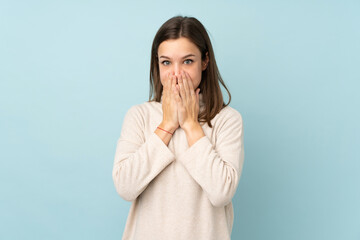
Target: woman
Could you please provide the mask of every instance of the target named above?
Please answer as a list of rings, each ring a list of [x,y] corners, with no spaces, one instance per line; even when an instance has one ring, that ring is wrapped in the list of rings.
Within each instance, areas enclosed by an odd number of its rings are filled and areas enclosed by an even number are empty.
[[[124,199],[132,203],[122,239],[175,240],[179,239],[194,240],[210,239],[223,240],[230,239],[233,223],[233,208],[231,200],[236,191],[242,170],[244,158],[243,131],[243,122],[240,113],[228,105],[231,99],[230,94],[220,76],[209,37],[203,25],[195,18],[178,16],[170,19],[161,26],[154,39],[151,54],[150,83],[150,101],[131,107],[125,116],[120,137],[117,144],[112,175],[117,192]],[[219,83],[223,85],[229,95],[229,102],[225,105]]]

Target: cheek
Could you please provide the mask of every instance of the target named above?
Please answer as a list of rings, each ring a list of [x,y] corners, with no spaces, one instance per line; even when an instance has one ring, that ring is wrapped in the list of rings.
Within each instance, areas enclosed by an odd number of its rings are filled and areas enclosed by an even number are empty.
[[[159,70],[160,79],[162,84],[164,84],[164,82],[169,71],[165,70],[160,67]]]
[[[200,84],[201,80],[202,73],[201,68],[196,68],[192,69],[192,70],[188,72],[192,80],[193,84],[195,88]]]

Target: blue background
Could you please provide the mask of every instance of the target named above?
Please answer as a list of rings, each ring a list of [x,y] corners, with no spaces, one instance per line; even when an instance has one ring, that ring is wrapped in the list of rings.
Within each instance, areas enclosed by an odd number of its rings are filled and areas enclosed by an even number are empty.
[[[121,239],[130,204],[118,196],[112,181],[112,171],[116,142],[120,134],[124,114],[133,105],[142,103],[148,99],[150,50],[153,38],[158,28],[169,18],[179,14],[197,17],[209,31],[220,71],[233,96],[231,105],[241,113],[244,121],[245,163],[239,186],[234,199],[235,217],[232,239],[261,240],[345,239],[360,240],[360,110],[359,84],[360,76],[360,2],[348,0],[328,1],[311,0],[305,1],[158,1],[20,1],[0,0],[0,147],[0,239]]]

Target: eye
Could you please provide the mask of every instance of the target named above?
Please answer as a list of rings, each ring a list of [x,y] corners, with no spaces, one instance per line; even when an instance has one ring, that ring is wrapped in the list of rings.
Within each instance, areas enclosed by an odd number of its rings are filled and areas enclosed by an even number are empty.
[[[191,59],[187,59],[183,62],[186,64],[190,64],[194,61]]]
[[[167,60],[165,60],[160,63],[165,66],[166,66],[170,64],[171,63]]]

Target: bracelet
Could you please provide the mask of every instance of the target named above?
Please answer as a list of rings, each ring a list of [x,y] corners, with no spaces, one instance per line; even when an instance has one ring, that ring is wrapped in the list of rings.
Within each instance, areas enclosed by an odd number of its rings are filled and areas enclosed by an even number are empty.
[[[157,127],[157,128],[166,132],[172,135],[174,134],[170,132],[159,127]]]

